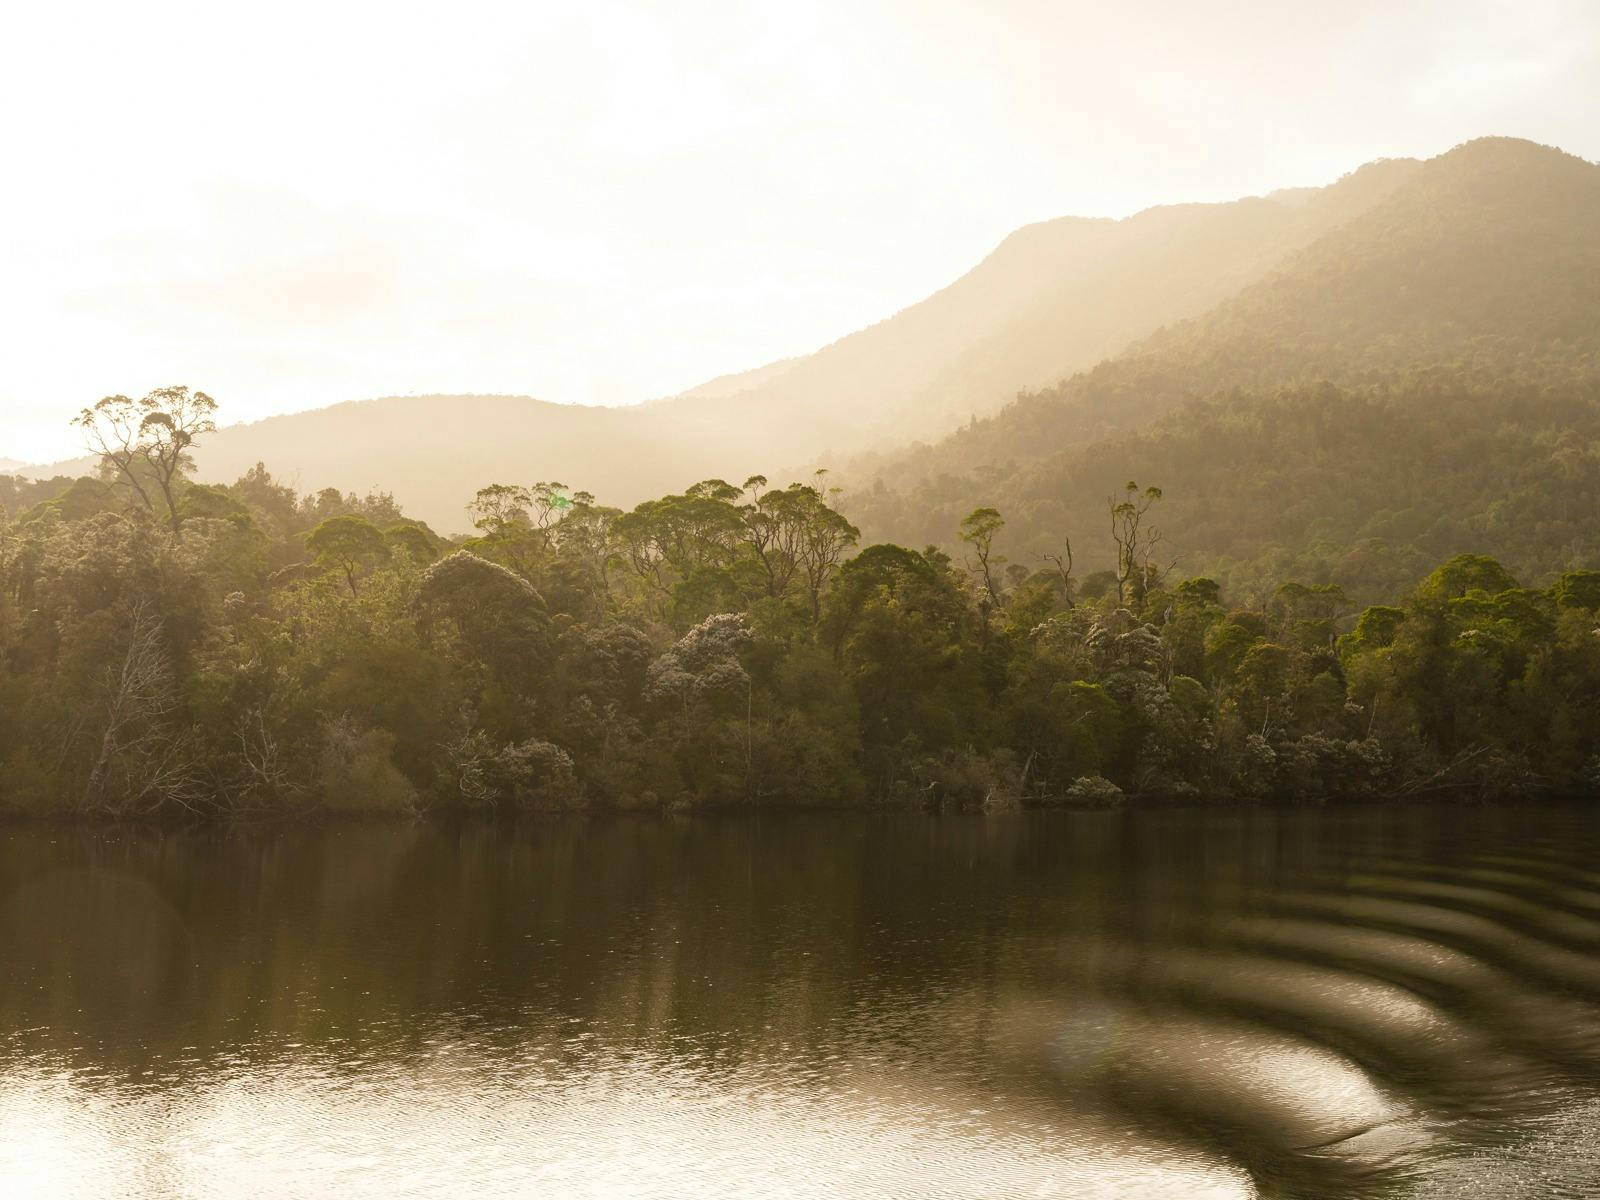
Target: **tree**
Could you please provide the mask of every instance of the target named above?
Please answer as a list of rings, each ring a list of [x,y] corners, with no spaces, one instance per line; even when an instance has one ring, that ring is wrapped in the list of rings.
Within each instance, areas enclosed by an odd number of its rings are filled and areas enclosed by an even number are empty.
[[[593,505],[595,497],[587,491],[572,491],[564,483],[539,481],[528,490],[532,509],[534,526],[544,535],[543,545],[547,550],[553,539],[552,529],[568,516],[577,505]]]
[[[517,695],[529,695],[549,683],[550,619],[542,595],[526,579],[512,570],[463,550],[437,561],[423,571],[419,581],[416,607],[425,640],[432,641],[432,629],[441,618],[454,625],[465,653]]]
[[[1061,581],[1061,600],[1067,608],[1075,607],[1073,574],[1074,566],[1074,557],[1071,538],[1063,538],[1063,549],[1061,553],[1046,553],[1041,556],[1042,560],[1050,563],[1054,566]]]
[[[280,538],[286,537],[296,529],[298,518],[298,498],[293,488],[275,480],[262,462],[258,462],[228,489],[255,514],[259,523]]]
[[[441,545],[440,539],[424,524],[405,521],[383,530],[383,538],[391,554],[401,560],[417,565],[427,565],[439,556]]]
[[[983,693],[976,656],[965,651],[973,614],[949,558],[933,548],[921,553],[893,545],[870,546],[843,566],[826,604],[819,634],[854,691],[861,715],[861,738],[868,778],[888,789],[913,756],[941,752],[977,741],[990,712]]]
[[[685,613],[674,613],[680,584],[693,591],[721,590],[713,584],[716,576],[732,567],[741,556],[748,533],[744,514],[734,503],[743,493],[720,479],[693,484],[685,493],[645,502],[610,522],[609,530],[618,559],[633,573],[643,592],[642,599],[654,615],[666,619]],[[690,626],[708,613],[700,612],[690,614]]]
[[[1136,482],[1128,481],[1124,486],[1122,500],[1114,496],[1106,498],[1117,555],[1116,580],[1119,603],[1127,603],[1129,599],[1141,600],[1148,589],[1158,586],[1170,567],[1158,567],[1152,560],[1155,549],[1164,539],[1155,527],[1145,524],[1150,509],[1163,497],[1161,489],[1153,486],[1140,490]]]
[[[1002,589],[995,581],[994,570],[1004,564],[1005,559],[993,553],[993,540],[1006,523],[997,508],[979,507],[961,521],[958,535],[961,541],[973,547],[977,562],[968,561],[968,569],[980,578],[990,603],[997,608],[1003,606]]]
[[[531,497],[528,489],[518,485],[492,484],[479,490],[467,508],[475,527],[488,536],[502,534],[510,528],[528,523]]]
[[[732,799],[738,793],[750,800],[752,787],[753,681],[739,657],[753,639],[743,613],[720,613],[709,616],[687,632],[649,665],[644,697],[672,714],[674,753],[681,778],[698,794]]]
[[[1600,611],[1600,571],[1586,570],[1564,572],[1552,589],[1552,595],[1558,605],[1564,607]]]
[[[100,456],[103,473],[123,479],[147,510],[156,515],[153,492],[160,492],[170,527],[175,533],[183,523],[176,492],[180,480],[194,468],[189,450],[198,436],[215,431],[212,417],[218,405],[209,395],[180,386],[157,389],[136,400],[121,394],[110,396],[83,410],[73,424],[83,430],[88,447]]]
[[[820,496],[809,508],[800,550],[800,559],[810,600],[813,623],[820,622],[823,598],[848,550],[857,544],[860,534],[857,527],[832,508],[821,502]]]
[[[306,544],[318,564],[326,569],[341,571],[348,585],[353,599],[358,593],[358,577],[389,556],[383,532],[363,517],[346,514],[325,519],[306,535]]]
[[[753,476],[745,482],[745,490],[756,498],[744,507],[745,540],[764,577],[767,596],[785,598],[796,585],[802,587],[808,599],[813,624],[820,618],[822,596],[845,552],[859,540],[859,530],[831,506],[818,486],[795,483],[786,488],[759,492],[766,483],[765,477]]]
[[[1182,581],[1175,591],[1180,603],[1203,608],[1221,605],[1221,587],[1215,580],[1207,577],[1196,577]]]
[[[1462,554],[1451,559],[1433,571],[1419,586],[1419,593],[1429,598],[1442,601],[1462,597],[1473,591],[1480,591],[1493,595],[1517,587],[1516,581],[1498,561],[1487,556],[1475,554]]]
[[[150,605],[140,599],[131,608],[126,648],[120,663],[106,669],[103,684],[103,712],[98,745],[84,791],[84,807],[94,811],[154,810],[172,802],[192,809],[199,797],[199,780],[180,729],[172,721],[180,701],[167,651],[163,645],[160,623]]]
[[[741,613],[723,613],[710,616],[683,635],[650,665],[646,680],[646,695],[652,699],[669,701],[678,714],[685,734],[692,730],[695,709],[719,696],[737,695],[748,698],[750,679],[738,656],[753,638]]]

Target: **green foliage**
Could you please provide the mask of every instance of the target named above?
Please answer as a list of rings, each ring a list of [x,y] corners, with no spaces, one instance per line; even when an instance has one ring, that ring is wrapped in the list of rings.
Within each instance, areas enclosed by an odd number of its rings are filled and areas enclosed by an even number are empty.
[[[414,813],[417,803],[416,791],[391,760],[396,737],[386,730],[362,729],[346,717],[329,722],[325,732],[325,744],[319,768],[323,805],[331,812],[356,815],[389,815]]]
[[[358,592],[358,579],[369,573],[377,563],[387,557],[388,546],[381,531],[364,517],[345,514],[326,518],[306,535],[306,545],[320,568],[342,574],[354,598]]]
[[[1053,570],[1006,569],[998,541],[1020,523],[981,503],[949,531],[967,550],[965,569],[937,546],[871,545],[851,556],[858,533],[820,484],[705,481],[622,514],[558,483],[485,488],[474,505],[479,534],[452,548],[382,495],[293,494],[258,466],[232,487],[199,486],[173,475],[174,513],[129,502],[126,487],[95,480],[9,487],[0,547],[0,811],[141,816],[182,812],[404,814],[449,807],[507,813],[572,809],[902,803],[994,810],[1055,803],[1102,807],[1157,800],[1333,802],[1425,795],[1588,794],[1600,769],[1600,572],[1568,567],[1544,587],[1522,587],[1501,560],[1466,548],[1363,610],[1338,572],[1272,578],[1262,565],[1241,593],[1221,582],[1239,570],[1169,581],[1148,516],[1158,500],[1176,517],[1184,506],[1121,478],[1098,493],[1099,553],[1117,569],[1075,578],[1072,543],[1051,532]]]
[[[1370,169],[1339,185],[1349,210],[1320,209],[1317,237],[1231,299],[939,443],[891,457],[843,503],[821,475],[787,486],[709,479],[619,512],[560,482],[489,483],[469,507],[476,534],[448,545],[382,493],[297,495],[259,464],[229,488],[190,482],[190,450],[211,428],[213,401],[181,387],[100,401],[77,421],[101,461],[98,479],[0,482],[0,808],[108,814],[328,810],[395,813],[449,805],[501,810],[898,801],[995,809],[1023,804],[1256,799],[1314,803],[1437,794],[1593,795],[1600,761],[1600,170],[1531,143],[1486,139],[1424,164]]]
[[[467,736],[449,749],[460,801],[471,808],[553,811],[580,808],[585,800],[569,754],[556,745],[533,737],[515,745],[495,745],[479,730]]]
[[[1494,559],[1479,554],[1463,554],[1453,558],[1429,574],[1418,589],[1421,595],[1432,600],[1452,600],[1477,592],[1492,594],[1502,593],[1517,586],[1515,579]]]
[[[1552,597],[1560,607],[1581,609],[1593,612],[1600,609],[1600,571],[1582,570],[1563,573],[1552,588]]]
[[[102,477],[128,490],[146,512],[167,521],[174,532],[181,527],[184,515],[180,501],[186,476],[194,469],[190,451],[199,436],[214,431],[215,401],[205,393],[178,386],[157,389],[136,400],[124,395],[108,396],[81,412],[73,424],[83,431],[87,447],[99,457]]]
[[[1600,168],[1550,149],[1507,139],[1482,139],[1428,162],[1382,200],[1282,262],[1277,271],[1196,320],[1170,326],[1116,357],[931,445],[894,455],[850,492],[850,511],[869,537],[915,544],[950,541],[957,522],[977,505],[998,507],[1009,519],[995,547],[1016,561],[1031,561],[1104,522],[1107,496],[1124,504],[1127,477],[1159,479],[1176,502],[1163,504],[1161,531],[1188,571],[1217,579],[1230,593],[1260,604],[1283,579],[1340,586],[1359,604],[1391,600],[1437,564],[1462,554],[1490,554],[1520,579],[1542,582],[1600,559],[1600,242]],[[1131,579],[1119,547],[1103,544],[1082,557],[1082,567]]]

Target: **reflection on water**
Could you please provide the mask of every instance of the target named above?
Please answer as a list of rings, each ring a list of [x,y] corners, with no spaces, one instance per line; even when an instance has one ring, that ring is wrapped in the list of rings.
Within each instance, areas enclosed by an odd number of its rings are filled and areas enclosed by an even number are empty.
[[[171,833],[18,828],[0,831],[0,1173],[6,1197],[592,1196],[1555,1197],[1597,1195],[1600,1165],[1600,819],[1579,811],[1190,812],[953,818],[905,815],[557,822],[520,827],[359,826]]]

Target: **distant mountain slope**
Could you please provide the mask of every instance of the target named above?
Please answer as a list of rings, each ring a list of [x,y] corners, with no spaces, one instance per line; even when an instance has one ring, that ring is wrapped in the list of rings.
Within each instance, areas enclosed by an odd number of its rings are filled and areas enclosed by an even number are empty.
[[[1137,352],[1180,359],[1237,382],[1277,376],[1278,347],[1290,347],[1297,373],[1333,373],[1455,359],[1463,354],[1525,353],[1559,343],[1600,343],[1595,300],[1600,294],[1600,167],[1560,151],[1517,139],[1487,138],[1465,144],[1425,164],[1408,182],[1371,209],[1288,258],[1272,275],[1197,320],[1158,335]]]
[[[670,403],[674,400],[718,398],[739,395],[772,381],[802,360],[798,358],[789,358],[749,370],[719,376],[675,396],[651,403]]]
[[[1009,543],[1024,561],[1066,532],[1090,545],[1104,520],[1104,496],[1127,477],[1168,488],[1163,521],[1190,567],[1269,554],[1300,555],[1319,540],[1330,553],[1385,528],[1380,514],[1404,511],[1409,540],[1423,530],[1448,527],[1483,545],[1524,484],[1555,509],[1561,476],[1549,457],[1562,442],[1570,469],[1600,440],[1600,393],[1600,167],[1548,148],[1510,139],[1483,139],[1431,160],[1381,202],[1289,257],[1269,275],[1198,319],[1167,328],[1105,364],[941,441],[856,467],[854,512],[872,535],[913,542],[946,541],[961,515],[984,503],[1010,513]],[[1547,527],[1523,536],[1552,539],[1522,558],[1539,570],[1600,544],[1573,524],[1559,538]],[[1438,419],[1452,411],[1465,426],[1454,433]],[[1332,496],[1328,479],[1343,479],[1344,494]]]
[[[609,501],[618,496],[630,501],[678,488],[714,470],[727,470],[735,434],[674,419],[663,407],[616,408],[558,404],[507,395],[422,395],[357,401],[222,429],[206,438],[196,454],[201,479],[231,482],[258,461],[303,491],[332,485],[347,491],[390,490],[408,511],[447,531],[465,528],[464,506],[478,488],[494,482],[549,480],[598,491]]]
[[[557,479],[624,506],[713,474],[731,477],[841,459],[871,446],[899,446],[912,436],[936,436],[1001,406],[1023,388],[1045,385],[1149,335],[1164,323],[1195,315],[1266,273],[1289,252],[1372,207],[1417,172],[1417,162],[1396,160],[1369,165],[1326,188],[1298,189],[1229,203],[1156,208],[1121,221],[1065,218],[1020,229],[964,277],[930,298],[812,355],[713,380],[676,397],[625,409],[570,406],[508,396],[422,396],[361,401],[225,429],[205,440],[198,452],[201,479],[230,481],[258,460],[305,488],[390,489],[407,508],[446,531],[464,527],[463,505],[486,482]]]
[[[1005,404],[1020,390],[1052,383],[1113,353],[1169,322],[1196,315],[1264,274],[1287,254],[1377,203],[1418,169],[1415,160],[1391,160],[1368,165],[1327,188],[1298,189],[1226,203],[1157,207],[1123,220],[1063,218],[1026,227],[1011,235],[971,272],[928,299],[804,358],[721,379],[677,398],[679,410],[726,414],[749,408],[801,416],[796,429],[815,447],[839,450],[943,433]]]

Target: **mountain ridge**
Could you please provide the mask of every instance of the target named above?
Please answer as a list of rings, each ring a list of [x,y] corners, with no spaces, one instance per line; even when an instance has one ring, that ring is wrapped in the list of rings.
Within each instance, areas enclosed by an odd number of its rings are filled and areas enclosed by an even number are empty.
[[[447,531],[464,527],[463,507],[477,488],[494,481],[561,480],[623,507],[704,478],[830,465],[858,479],[968,468],[967,458],[1000,467],[1018,448],[983,444],[1004,426],[1028,427],[1022,457],[1037,458],[1065,438],[1082,443],[1147,421],[1201,389],[1176,376],[1202,366],[1195,383],[1212,383],[1234,370],[1234,383],[1261,383],[1260,340],[1249,305],[1281,284],[1282,273],[1316,246],[1384,207],[1447,159],[1528,155],[1530,143],[1487,139],[1427,160],[1377,159],[1320,188],[1290,188],[1230,202],[1158,206],[1122,219],[1061,217],[1020,227],[960,278],[916,304],[804,356],[718,377],[677,395],[626,407],[568,405],[529,397],[479,394],[375,397],[223,428],[198,447],[199,478],[227,483],[257,462],[306,487],[391,490],[405,507]],[[1239,326],[1220,361],[1183,350],[1184,339],[1215,340],[1214,326],[1225,319]],[[1084,388],[1117,391],[1116,404],[1080,405],[1072,422],[1057,420],[1061,400]],[[1469,192],[1487,185],[1468,171]]]
[[[1567,508],[1562,491],[1600,450],[1600,323],[1600,167],[1560,151],[1515,139],[1477,139],[1436,158],[1379,204],[1287,257],[1273,272],[1199,317],[1164,328],[1114,358],[934,443],[858,463],[846,472],[852,514],[871,538],[950,543],[956,522],[975,506],[996,506],[1012,518],[1005,543],[1025,561],[1104,519],[1105,498],[1130,477],[1168,489],[1167,527],[1189,557],[1184,569],[1228,571],[1275,553],[1330,574],[1327,556],[1382,533],[1385,506],[1409,511],[1406,540],[1442,556],[1491,546],[1524,569],[1546,573],[1600,554],[1582,523],[1562,517],[1565,541],[1547,541],[1538,508]],[[1534,548],[1501,543],[1514,504],[1525,505]],[[1380,487],[1377,479],[1434,481],[1436,488]],[[1273,479],[1280,494],[1254,488],[1250,474]],[[1298,493],[1318,495],[1316,506],[1290,503]],[[1441,423],[1431,409],[1456,413],[1456,426]]]

